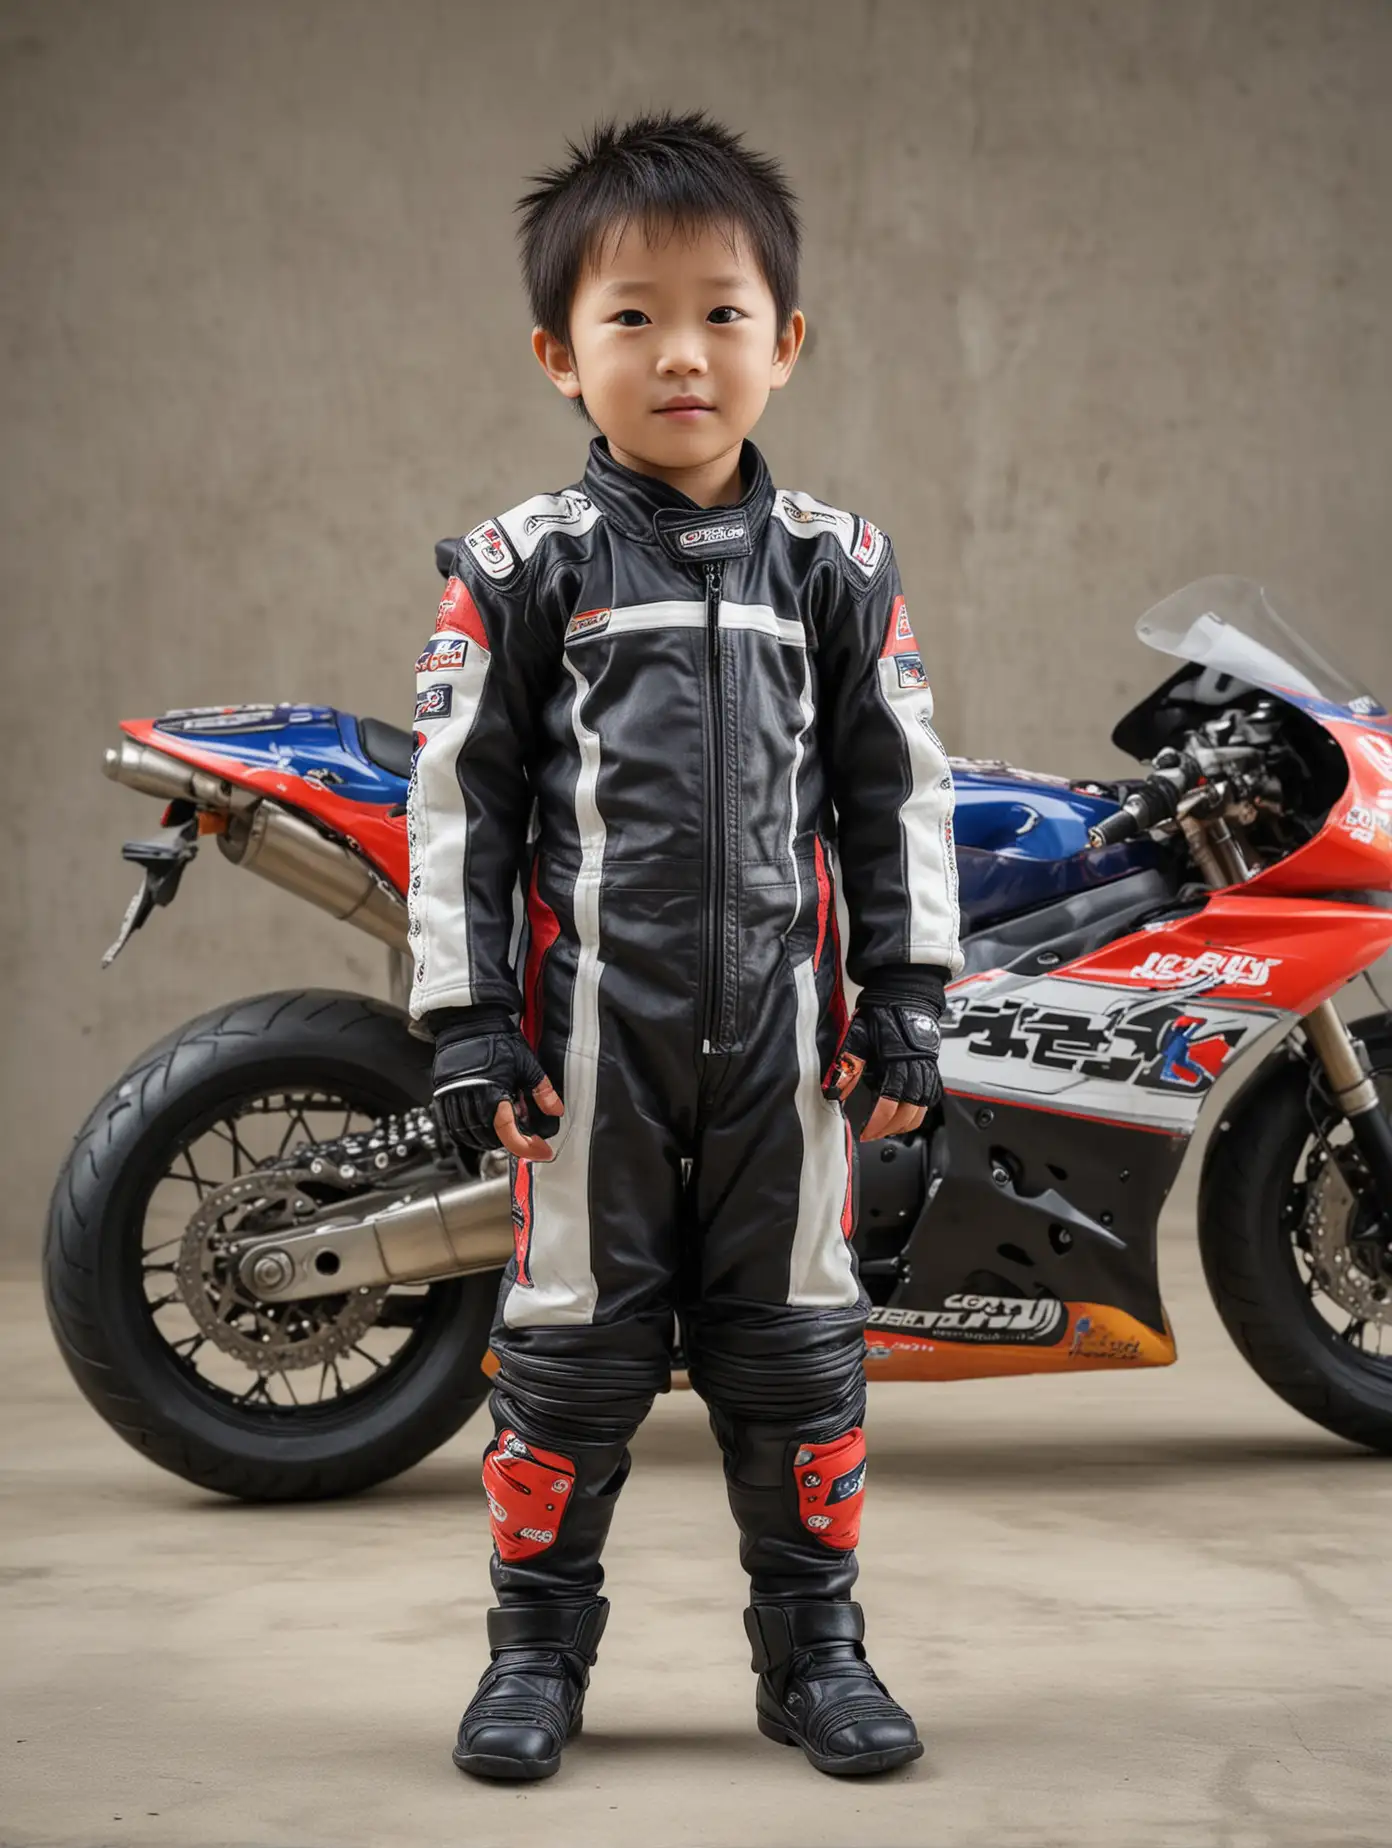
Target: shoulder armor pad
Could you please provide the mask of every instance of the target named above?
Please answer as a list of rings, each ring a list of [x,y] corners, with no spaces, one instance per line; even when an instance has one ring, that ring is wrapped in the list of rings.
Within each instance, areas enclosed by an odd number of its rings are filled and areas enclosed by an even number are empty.
[[[826,533],[832,533],[849,560],[869,579],[874,577],[884,559],[889,543],[887,535],[867,520],[850,512],[835,508],[804,492],[777,490],[773,510],[775,518],[796,538],[814,539]]]
[[[581,536],[601,518],[599,508],[577,488],[561,492],[536,495],[496,519],[483,521],[459,542],[486,576],[500,584],[512,578],[547,536],[555,535]]]

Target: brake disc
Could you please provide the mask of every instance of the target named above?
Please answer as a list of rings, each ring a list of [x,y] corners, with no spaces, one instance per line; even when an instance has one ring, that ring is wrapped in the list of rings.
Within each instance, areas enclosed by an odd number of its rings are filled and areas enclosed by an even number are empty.
[[[1392,1327],[1392,1292],[1387,1281],[1368,1269],[1366,1259],[1350,1241],[1361,1204],[1336,1161],[1325,1155],[1309,1189],[1304,1222],[1310,1256],[1322,1291],[1347,1313],[1377,1327]]]
[[[222,1350],[259,1374],[328,1364],[349,1352],[376,1321],[388,1289],[383,1286],[297,1302],[265,1303],[247,1291],[237,1275],[237,1261],[246,1239],[306,1223],[323,1205],[302,1188],[312,1175],[306,1166],[252,1172],[212,1190],[188,1222],[176,1267],[176,1287],[200,1331]]]

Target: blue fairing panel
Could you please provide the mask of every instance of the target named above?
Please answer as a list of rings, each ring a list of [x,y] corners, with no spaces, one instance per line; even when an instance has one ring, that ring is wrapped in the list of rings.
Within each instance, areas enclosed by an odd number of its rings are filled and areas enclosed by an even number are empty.
[[[154,729],[197,739],[221,755],[260,768],[278,770],[319,781],[347,799],[366,803],[397,804],[405,788],[401,779],[371,762],[362,748],[355,716],[326,706],[285,702],[274,704],[185,709],[167,713],[154,722]]]
[[[1160,853],[1148,840],[1100,850],[1088,848],[1088,830],[1118,806],[1111,800],[1075,789],[1062,779],[1036,776],[1004,766],[952,761],[956,795],[955,830],[963,927],[967,931],[1159,863]]]

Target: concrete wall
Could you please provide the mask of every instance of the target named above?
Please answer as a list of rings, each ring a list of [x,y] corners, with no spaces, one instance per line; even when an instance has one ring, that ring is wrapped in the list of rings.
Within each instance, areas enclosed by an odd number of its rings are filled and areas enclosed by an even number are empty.
[[[1129,632],[1134,615],[1170,587],[1220,568],[1289,585],[1314,629],[1385,691],[1392,683],[1386,592],[1392,416],[1389,357],[1392,13],[1380,0],[788,0],[497,5],[399,0],[187,5],[173,0],[33,0],[0,8],[1,277],[5,815],[3,915],[6,1250],[31,1263],[53,1173],[75,1124],[125,1062],[173,1023],[235,994],[297,983],[382,985],[376,946],[208,859],[109,975],[97,969],[132,882],[116,848],[154,820],[154,806],[103,781],[97,763],[119,716],[244,697],[312,697],[403,719],[412,660],[437,598],[432,541],[579,470],[583,433],[534,369],[511,247],[510,205],[523,180],[596,115],[655,103],[706,104],[785,159],[806,204],[811,350],[759,433],[781,481],[866,510],[895,534],[950,747],[1072,772],[1113,768],[1109,723],[1158,673]]]

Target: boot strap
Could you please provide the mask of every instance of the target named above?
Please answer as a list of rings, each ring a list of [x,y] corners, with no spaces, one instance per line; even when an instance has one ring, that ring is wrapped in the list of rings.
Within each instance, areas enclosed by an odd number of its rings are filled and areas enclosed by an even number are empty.
[[[600,1598],[579,1603],[539,1603],[491,1608],[487,1614],[487,1634],[491,1652],[515,1648],[548,1648],[580,1655],[587,1664],[592,1664],[607,1621],[609,1606],[607,1599]]]
[[[757,1672],[776,1676],[797,1652],[824,1642],[863,1643],[865,1625],[862,1607],[854,1601],[823,1600],[791,1603],[754,1603],[745,1610],[744,1622],[752,1653],[751,1667]]]

